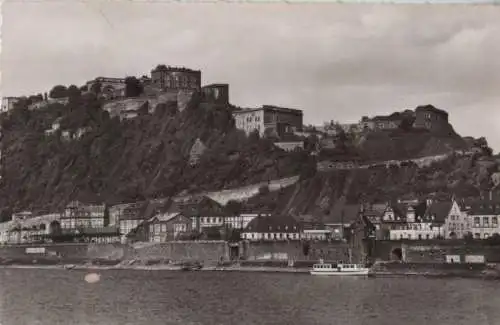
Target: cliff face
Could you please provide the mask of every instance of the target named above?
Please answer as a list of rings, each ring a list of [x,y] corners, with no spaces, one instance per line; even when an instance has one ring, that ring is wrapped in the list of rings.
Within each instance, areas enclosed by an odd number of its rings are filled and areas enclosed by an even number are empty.
[[[271,207],[277,211],[296,215],[307,214],[328,215],[339,202],[355,202],[360,200],[378,201],[403,194],[459,191],[473,195],[491,185],[491,175],[498,171],[498,163],[481,153],[471,156],[453,156],[423,168],[413,164],[387,168],[382,166],[346,171],[315,172],[316,164],[323,156],[314,157],[308,154],[314,149],[314,139],[307,139],[304,152],[287,153],[275,147],[270,139],[261,139],[255,134],[248,136],[236,129],[230,112],[234,107],[204,103],[194,94],[188,103],[186,98],[167,98],[153,109],[140,109],[139,116],[133,119],[121,121],[102,109],[104,104],[91,95],[71,98],[68,104],[51,104],[44,108],[32,111],[20,106],[7,115],[2,115],[3,181],[0,191],[0,208],[19,209],[57,209],[73,199],[88,201],[103,201],[109,204],[170,196],[181,193],[207,192],[261,183],[276,179],[300,175],[300,180],[283,190],[266,194],[262,193],[249,201]],[[375,133],[365,138],[359,147],[343,152],[368,161],[399,159],[403,160],[420,156],[447,153],[464,147],[464,141],[457,134],[439,135],[428,132],[398,131]],[[198,138],[206,148],[193,167],[190,163],[190,153]],[[47,134],[47,130],[54,128],[55,120],[60,122],[59,129]],[[79,135],[71,139],[62,135],[69,133]]]
[[[484,156],[466,156],[452,155],[442,161],[438,161],[426,167],[419,167],[415,164],[405,164],[387,168],[380,166],[364,169],[342,170],[326,172],[319,172],[311,178],[303,180],[279,192],[259,195],[250,200],[252,205],[268,207],[279,213],[289,213],[293,215],[309,215],[319,222],[338,218],[344,206],[361,202],[384,203],[390,200],[409,195],[420,197],[430,194],[435,194],[441,197],[449,197],[453,194],[468,197],[480,195],[493,186],[495,172],[499,170],[498,164],[483,165]]]
[[[110,118],[108,113],[101,109],[101,103],[94,98],[88,97],[77,99],[67,105],[50,105],[34,112],[21,108],[16,109],[8,116],[2,116],[4,177],[0,200],[1,206],[15,209],[40,208],[51,209],[58,208],[73,199],[113,203],[173,195],[182,191],[192,192],[215,190],[236,186],[246,185],[299,174],[305,163],[313,166],[306,154],[284,154],[269,141],[247,136],[235,129],[229,107],[201,104],[195,95],[181,112],[176,101],[158,105],[152,114],[144,112],[135,119],[121,121],[117,118]],[[190,149],[198,138],[207,146],[197,166],[188,165]],[[83,128],[88,131],[78,139],[66,140],[60,134],[66,131],[74,132]],[[60,118],[60,130],[46,136],[45,130],[50,129],[56,118]]]

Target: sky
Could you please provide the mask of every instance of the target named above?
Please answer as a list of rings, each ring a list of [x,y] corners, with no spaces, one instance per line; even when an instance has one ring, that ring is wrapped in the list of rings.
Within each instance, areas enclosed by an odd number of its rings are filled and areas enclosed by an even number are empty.
[[[305,124],[319,124],[331,120],[347,123],[357,122],[364,115],[373,116],[430,104],[449,112],[451,122],[461,136],[485,137],[496,153],[500,151],[500,18],[500,7],[484,5],[371,5],[256,3],[191,3],[140,1],[8,1],[1,6],[3,15],[1,64],[2,80],[0,89],[3,96],[27,95],[50,90],[56,84],[81,84],[97,76],[118,77],[148,74],[158,63],[202,70],[202,83],[229,83],[231,103],[243,107],[256,107],[266,104],[303,109]]]

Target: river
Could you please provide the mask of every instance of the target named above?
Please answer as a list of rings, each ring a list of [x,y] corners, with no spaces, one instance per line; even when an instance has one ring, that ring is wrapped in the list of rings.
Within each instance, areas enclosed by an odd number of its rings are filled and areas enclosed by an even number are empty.
[[[433,324],[447,325],[474,324],[500,324],[500,282],[462,279],[391,278],[357,278],[319,277],[297,274],[285,274],[198,272],[102,271],[100,281],[92,284],[84,281],[86,271],[45,270],[41,269],[0,269],[0,325],[143,325],[199,325],[265,325],[269,324],[298,325],[410,325]]]

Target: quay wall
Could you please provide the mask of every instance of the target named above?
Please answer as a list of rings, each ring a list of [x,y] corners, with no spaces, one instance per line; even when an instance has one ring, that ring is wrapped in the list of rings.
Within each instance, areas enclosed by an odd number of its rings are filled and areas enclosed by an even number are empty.
[[[127,259],[132,260],[146,261],[151,260],[169,260],[178,262],[183,261],[201,261],[207,264],[216,264],[222,260],[229,260],[229,251],[228,244],[224,241],[179,241],[177,242],[155,243],[155,244],[131,247],[127,250]]]
[[[22,260],[28,262],[45,259],[57,261],[61,263],[84,263],[98,260],[102,262],[117,262],[134,260],[138,262],[167,261],[181,262],[186,261],[201,261],[207,265],[216,264],[222,260],[226,261],[239,258],[246,261],[275,260],[286,261],[290,260],[299,261],[316,261],[320,259],[337,261],[342,260],[347,261],[349,257],[348,245],[343,243],[311,242],[306,255],[302,242],[262,242],[256,243],[242,242],[237,245],[231,245],[224,241],[177,241],[164,243],[108,244],[91,244],[85,243],[63,244],[25,245],[0,246],[0,260]],[[28,253],[25,248],[44,248],[42,252]]]
[[[240,255],[247,260],[318,260],[322,258],[325,260],[343,260],[347,261],[349,257],[348,249],[348,245],[344,243],[312,242],[306,256],[304,250],[303,243],[299,242],[242,242],[240,248]]]
[[[488,245],[483,242],[476,242],[466,243],[462,240],[448,240],[444,241],[433,240],[423,241],[376,241],[374,244],[374,253],[372,257],[373,260],[387,261],[398,260],[396,255],[398,250],[401,255],[401,261],[412,263],[446,263],[446,255],[459,255],[462,263],[466,255],[482,255],[487,263],[500,263],[500,246],[496,246]]]

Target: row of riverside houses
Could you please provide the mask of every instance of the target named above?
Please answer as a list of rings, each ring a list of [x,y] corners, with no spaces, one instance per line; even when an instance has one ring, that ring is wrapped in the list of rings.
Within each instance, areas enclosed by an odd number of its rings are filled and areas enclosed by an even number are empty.
[[[179,240],[279,241],[310,240],[347,240],[354,230],[353,226],[362,218],[372,231],[372,235],[378,240],[418,240],[468,238],[485,239],[500,234],[500,185],[479,198],[417,198],[400,199],[380,204],[336,204],[328,216],[299,216],[279,215],[263,208],[253,208],[242,204],[238,210],[231,210],[206,196],[200,196],[183,201],[159,200],[121,204],[109,207],[99,203],[70,202],[61,213],[34,213],[27,211],[15,213],[11,221],[0,223],[0,244],[13,244],[52,242],[91,242],[102,243],[134,241],[165,242]]]
[[[486,194],[476,198],[462,198],[455,196],[443,199],[434,199],[426,198],[420,200],[416,199],[400,200],[380,205],[366,205],[361,207],[362,214],[370,223],[375,239],[382,240],[406,240],[453,239],[486,239],[496,236],[500,236],[500,187],[497,186]]]

